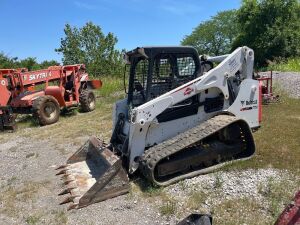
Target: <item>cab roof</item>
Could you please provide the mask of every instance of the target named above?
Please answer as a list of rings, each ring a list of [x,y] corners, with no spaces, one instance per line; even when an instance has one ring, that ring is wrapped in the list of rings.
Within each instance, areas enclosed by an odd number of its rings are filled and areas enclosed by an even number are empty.
[[[150,46],[148,47],[138,47],[130,51],[126,52],[126,56],[130,58],[133,57],[153,58],[154,57],[158,54],[183,54],[189,54],[194,55],[198,57],[198,53],[196,49],[194,47],[188,46],[167,46],[169,47],[161,46]]]

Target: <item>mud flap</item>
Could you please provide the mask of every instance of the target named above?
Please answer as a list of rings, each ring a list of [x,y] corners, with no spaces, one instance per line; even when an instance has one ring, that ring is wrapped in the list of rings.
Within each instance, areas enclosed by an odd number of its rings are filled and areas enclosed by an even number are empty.
[[[103,201],[129,192],[129,181],[126,173],[122,166],[122,162],[118,156],[117,156],[98,139],[93,137],[78,150],[67,160],[67,164],[57,168],[57,170],[61,170],[55,175],[61,175],[67,188],[58,195],[69,195],[60,204],[72,203],[68,206],[68,210],[77,208],[81,208],[97,202]]]

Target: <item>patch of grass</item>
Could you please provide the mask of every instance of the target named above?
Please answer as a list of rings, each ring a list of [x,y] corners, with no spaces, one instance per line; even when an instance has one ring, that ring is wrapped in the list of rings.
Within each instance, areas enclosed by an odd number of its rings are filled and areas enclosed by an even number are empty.
[[[280,59],[276,61],[267,68],[270,70],[283,71],[290,72],[288,71],[300,72],[300,58],[289,58],[291,59],[283,60],[285,59]]]
[[[285,94],[280,93],[281,102],[277,104],[264,106],[263,111],[263,115],[262,128],[254,134],[257,148],[257,152],[256,161],[259,166],[267,165],[281,169],[289,169],[293,171],[296,171],[300,169],[300,164],[298,163],[300,160],[300,138],[299,140],[300,132],[299,126],[300,124],[300,119],[299,115],[300,109],[300,100],[288,98]]]
[[[16,122],[17,120],[17,125],[18,129],[20,129],[28,127],[35,127],[39,126],[38,122],[31,116],[33,115],[22,114],[24,115],[20,114],[17,117]]]
[[[34,225],[38,223],[40,219],[40,216],[38,216],[32,215],[34,216],[30,216],[26,218],[25,222],[30,225]]]
[[[39,190],[42,185],[42,184],[34,182],[28,182],[20,189],[16,190],[17,198],[17,199],[21,201],[26,202],[33,200],[34,200],[34,196],[35,196],[37,191]]]
[[[17,212],[17,209],[15,204],[17,195],[16,191],[11,187],[10,187],[4,191],[0,193],[0,201],[2,202],[2,206],[0,210],[1,213],[4,213],[10,216],[15,216]]]
[[[145,197],[155,197],[163,195],[163,188],[161,187],[155,186],[151,183],[144,179],[137,179],[134,183],[135,187],[141,191],[144,198]]]
[[[186,204],[188,208],[193,209],[191,210],[196,210],[202,207],[200,206],[203,204],[204,204],[207,199],[208,195],[202,191],[200,190],[196,191],[194,191],[190,193]]]
[[[27,203],[35,200],[35,197],[40,188],[41,188],[47,185],[49,183],[46,181],[43,182],[28,182],[23,185],[18,187],[14,187],[9,185],[5,189],[3,188],[0,193],[0,201],[2,202],[2,206],[0,209],[0,213],[4,213],[10,216],[16,216],[18,212],[17,200],[18,201]]]
[[[261,195],[267,200],[268,204],[268,211],[270,215],[273,219],[273,223],[275,222],[277,218],[283,210],[285,206],[289,204],[291,200],[294,195],[294,192],[298,189],[300,185],[300,181],[296,179],[292,181],[287,179],[286,180],[276,181],[274,179],[270,178],[266,184],[262,184],[260,185],[258,190]],[[289,188],[286,187],[288,186]]]
[[[116,93],[124,93],[124,82],[123,77],[117,77],[111,76],[113,77],[106,76],[105,77],[101,77],[101,78],[103,85],[98,91],[97,89],[97,94],[102,97],[108,97]]]
[[[156,196],[161,195],[163,189],[161,187],[157,187],[150,184],[151,185],[149,185],[143,190],[143,194],[147,196],[148,197],[152,197]]]
[[[50,213],[54,215],[54,219],[52,220],[55,220],[50,223],[53,224],[62,225],[67,224],[68,220],[68,218],[65,212],[63,211],[58,210],[60,211],[53,210],[55,211],[50,211],[52,212]]]
[[[159,211],[161,215],[166,216],[170,216],[175,214],[176,212],[177,206],[175,201],[173,200],[169,200],[165,202],[159,207]]]
[[[217,172],[216,174],[215,172],[215,175],[214,188],[219,189],[217,188],[221,188],[224,182],[222,179],[223,178],[219,175],[221,174]]]
[[[178,182],[179,188],[182,190],[186,190],[187,188],[187,182],[186,184],[185,180],[182,180]]]
[[[262,207],[256,201],[249,198],[243,198],[239,199],[235,199],[222,201],[222,203],[215,205],[212,209],[212,213],[214,224],[227,225],[245,224],[250,225],[261,225],[270,224],[270,218],[262,212]]]
[[[13,184],[13,182],[14,184],[17,179],[17,178],[18,177],[14,176],[12,177],[9,179],[8,178],[7,184],[8,186]]]

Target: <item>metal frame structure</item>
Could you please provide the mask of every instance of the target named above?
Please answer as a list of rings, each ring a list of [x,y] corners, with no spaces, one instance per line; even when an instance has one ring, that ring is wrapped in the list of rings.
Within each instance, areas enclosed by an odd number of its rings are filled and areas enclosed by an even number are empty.
[[[270,71],[266,74],[262,75],[256,79],[259,81],[261,87],[262,93],[261,92],[262,102],[263,104],[267,104],[277,102],[279,101],[279,95],[275,95],[273,92],[273,71]]]
[[[49,96],[53,97],[50,101],[54,102],[60,108],[64,108],[77,107],[80,102],[80,96],[82,91],[88,88],[100,88],[103,83],[99,80],[90,81],[88,75],[85,71],[85,66],[82,64],[75,64],[77,65],[56,66],[52,66],[47,69],[32,71],[28,71],[24,68],[16,69],[0,69],[0,118],[4,126],[5,122],[10,118],[12,113],[29,114],[33,113],[33,106],[35,101],[39,98],[45,96]],[[10,122],[8,126],[12,126]]]

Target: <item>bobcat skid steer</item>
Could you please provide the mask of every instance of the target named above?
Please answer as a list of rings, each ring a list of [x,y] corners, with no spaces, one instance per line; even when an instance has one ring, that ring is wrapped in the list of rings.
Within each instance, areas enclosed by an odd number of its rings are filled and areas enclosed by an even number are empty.
[[[129,84],[127,97],[115,103],[113,114],[113,132],[109,145],[93,137],[67,160],[67,164],[59,167],[58,175],[62,175],[67,187],[61,194],[68,195],[62,203],[71,203],[69,209],[79,208],[123,194],[129,191],[128,174],[132,174],[139,170],[145,177],[156,185],[163,186],[188,178],[213,171],[229,162],[248,159],[255,153],[255,146],[251,130],[259,128],[261,113],[261,103],[259,82],[252,79],[253,73],[254,51],[246,47],[240,47],[229,55],[209,58],[205,57],[200,57],[195,49],[191,47],[146,47],[135,49],[125,54],[129,70]],[[213,68],[213,62],[220,63]]]

